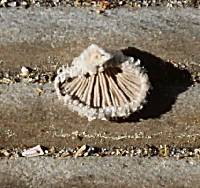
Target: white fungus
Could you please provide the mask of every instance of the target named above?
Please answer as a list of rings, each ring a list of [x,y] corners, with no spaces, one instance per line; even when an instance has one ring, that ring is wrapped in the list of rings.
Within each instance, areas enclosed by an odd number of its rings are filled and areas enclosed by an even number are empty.
[[[98,119],[107,120],[118,117],[128,117],[129,115],[142,108],[145,101],[146,95],[150,85],[148,80],[148,76],[142,70],[139,60],[135,61],[133,57],[126,57],[120,52],[113,54],[108,53],[103,49],[94,44],[93,44],[83,51],[80,56],[74,59],[71,66],[63,67],[58,70],[58,74],[55,80],[55,87],[58,97],[63,100],[66,105],[73,111],[77,111],[82,116],[86,116],[89,120]]]

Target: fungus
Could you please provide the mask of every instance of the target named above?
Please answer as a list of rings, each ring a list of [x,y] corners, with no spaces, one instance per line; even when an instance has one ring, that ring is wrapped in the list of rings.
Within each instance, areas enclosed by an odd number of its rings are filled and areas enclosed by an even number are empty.
[[[135,61],[133,57],[127,57],[122,54],[122,52],[118,52],[114,54],[110,54],[103,49],[94,44],[93,44],[83,51],[79,57],[75,58],[70,66],[63,67],[58,70],[57,76],[55,79],[55,87],[58,97],[63,100],[66,105],[73,111],[77,111],[82,116],[86,116],[89,121],[96,119],[108,120],[120,117],[126,118],[131,114],[142,108],[148,91],[150,86],[147,75],[140,66],[140,60]]]

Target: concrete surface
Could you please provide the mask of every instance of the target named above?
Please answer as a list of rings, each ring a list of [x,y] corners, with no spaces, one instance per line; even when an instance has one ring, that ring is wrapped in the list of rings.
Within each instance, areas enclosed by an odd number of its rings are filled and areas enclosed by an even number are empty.
[[[194,188],[199,187],[200,179],[200,162],[191,159],[187,160],[164,159],[156,158],[133,158],[121,157],[95,158],[89,157],[91,158],[81,158],[75,159],[71,158],[66,160],[57,160],[50,158],[39,158],[25,159],[23,158],[15,160],[1,160],[0,163],[1,166],[0,171],[0,185],[2,188],[21,187],[39,187],[43,188],[50,187],[56,188],[69,187],[99,187],[97,188],[104,187],[156,187],[154,188],[163,187],[192,187]]]
[[[132,145],[137,146],[144,146],[147,144],[152,144],[156,145],[163,144],[175,144],[181,147],[198,147],[200,143],[199,138],[200,133],[199,124],[200,104],[196,101],[200,101],[200,85],[193,86],[183,93],[179,95],[169,112],[165,113],[159,118],[154,118],[154,115],[159,114],[159,109],[154,109],[153,107],[154,112],[147,108],[142,115],[147,116],[145,120],[137,121],[137,119],[128,119],[129,122],[117,122],[95,121],[88,123],[86,118],[81,118],[75,113],[71,112],[63,105],[57,99],[55,92],[53,92],[53,84],[48,84],[43,87],[44,94],[39,97],[36,91],[37,85],[19,83],[12,85],[0,85],[1,96],[0,94],[1,137],[0,142],[2,146],[10,147],[23,145],[28,146],[32,146],[37,143],[42,145],[49,146],[56,145],[54,146],[62,147],[66,146],[73,147],[84,144],[88,144],[98,146],[119,146],[123,147]],[[163,91],[172,90],[175,94],[176,91],[169,87]],[[77,133],[81,135],[81,138],[76,136]]]
[[[37,8],[33,9],[1,9],[0,16],[0,47],[1,71],[14,73],[20,71],[21,66],[38,67],[44,71],[55,70],[55,65],[48,62],[55,59],[59,65],[68,63],[87,46],[93,42],[112,51],[122,49],[125,54],[140,59],[148,74],[153,88],[150,92],[147,104],[141,112],[132,116],[128,119],[115,122],[94,121],[89,124],[85,118],[80,118],[77,114],[71,112],[57,100],[51,84],[44,86],[44,94],[37,96],[36,88],[41,86],[28,84],[0,85],[0,105],[0,122],[1,126],[0,145],[9,147],[22,145],[31,146],[37,143],[48,146],[55,145],[59,147],[80,145],[85,143],[100,146],[125,146],[130,145],[143,146],[147,144],[175,144],[179,146],[187,146],[194,147],[199,146],[199,128],[200,122],[199,97],[199,85],[192,86],[191,79],[191,74],[200,71],[200,56],[199,52],[200,44],[200,12],[196,9],[172,9],[160,8],[131,10],[127,9],[117,9],[111,10],[108,16],[96,14],[88,9],[74,8],[62,8],[48,9]],[[186,67],[186,70],[181,70],[166,61],[169,59]],[[74,136],[77,132],[81,135],[82,140]]]
[[[34,67],[36,66],[45,71],[55,70],[55,66],[49,63],[49,58],[56,59],[59,65],[68,63],[87,46],[92,43],[96,43],[110,51],[123,49],[124,54],[140,58],[150,78],[153,88],[149,95],[147,104],[141,112],[132,116],[128,119],[116,122],[94,121],[89,124],[85,118],[81,118],[75,113],[71,112],[57,100],[52,84],[39,85],[22,83],[7,85],[0,85],[0,147],[9,147],[31,146],[39,144],[58,147],[88,144],[95,146],[115,147],[126,147],[131,145],[138,146],[143,146],[147,144],[173,144],[184,147],[198,147],[200,143],[199,139],[200,131],[200,94],[199,96],[200,86],[197,82],[193,87],[191,80],[192,74],[200,71],[200,10],[189,8],[185,9],[147,8],[135,10],[121,9],[110,10],[107,16],[95,14],[88,9],[74,8],[57,8],[53,9],[31,8],[26,10],[22,9],[0,9],[0,56],[1,64],[0,72],[9,72],[13,74],[20,71],[21,65]],[[144,187],[192,187],[199,186],[199,162],[194,161],[194,166],[184,160],[178,161],[171,159],[167,160],[156,158],[152,159],[104,158],[100,159],[92,158],[74,160],[56,161],[50,158],[20,159],[15,160],[0,160],[0,169],[2,186],[12,187],[13,185],[21,187],[46,187],[51,184],[55,187],[63,187],[69,185],[76,187],[84,186],[89,187],[89,182],[93,182],[92,187],[103,185],[109,187],[131,187],[138,184]],[[166,62],[167,59],[186,67],[186,70],[181,70]],[[45,92],[39,97],[35,91],[37,87],[43,87]],[[55,176],[61,178],[55,181]],[[76,137],[77,133],[81,136]]]

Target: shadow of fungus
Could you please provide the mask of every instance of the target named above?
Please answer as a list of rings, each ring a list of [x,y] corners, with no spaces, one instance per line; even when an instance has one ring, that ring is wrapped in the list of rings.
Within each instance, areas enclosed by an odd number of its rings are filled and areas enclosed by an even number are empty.
[[[163,61],[162,59],[151,54],[133,47],[129,47],[126,49],[121,50],[125,55],[134,57],[136,59],[141,59],[141,65],[145,68],[149,78],[152,88],[151,88],[147,97],[147,102],[144,106],[142,110],[133,114],[127,119],[118,119],[119,122],[133,122],[138,121],[141,119],[155,118],[159,118],[163,114],[169,111],[175,102],[177,97],[180,93],[185,91],[191,84],[192,86],[192,81],[190,73],[186,70],[182,70],[176,67],[172,64],[168,62]]]

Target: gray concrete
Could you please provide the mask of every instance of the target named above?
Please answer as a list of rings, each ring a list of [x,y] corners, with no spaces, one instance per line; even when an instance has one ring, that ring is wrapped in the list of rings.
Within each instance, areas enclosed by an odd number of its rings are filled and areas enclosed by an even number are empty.
[[[55,57],[61,65],[68,63],[87,46],[92,43],[96,43],[109,50],[124,49],[125,53],[141,60],[149,75],[153,88],[150,94],[149,101],[143,111],[127,121],[112,122],[96,121],[89,123],[84,119],[71,112],[57,100],[52,84],[43,85],[44,92],[41,96],[37,96],[36,87],[42,87],[37,84],[22,84],[0,85],[0,147],[33,146],[39,144],[47,146],[67,147],[88,144],[95,146],[111,147],[115,146],[124,147],[132,145],[141,147],[147,144],[175,144],[184,147],[199,147],[200,125],[200,87],[197,83],[192,87],[191,76],[200,71],[200,31],[200,11],[196,9],[145,8],[136,10],[124,9],[109,10],[107,16],[95,14],[88,9],[72,8],[64,8],[46,9],[42,8],[18,9],[8,9],[0,8],[0,49],[1,71],[19,72],[21,65],[33,67],[37,66],[45,71],[54,70],[48,62],[49,57]],[[200,165],[198,161],[184,160],[177,161],[173,159],[121,158],[91,158],[69,159],[61,161],[50,158],[38,158],[28,159],[20,158],[16,160],[0,160],[0,187],[101,187],[191,187],[199,187],[200,175]],[[176,68],[170,63],[165,63],[169,59],[187,68],[185,71]],[[82,137],[76,137],[77,133]]]
[[[82,118],[77,115],[77,113],[70,112],[58,99],[54,91],[53,84],[46,84],[42,87],[44,92],[40,97],[37,93],[38,84],[34,84],[16,83],[18,84],[6,85],[0,85],[0,106],[1,128],[0,143],[4,146],[8,147],[22,145],[29,145],[31,146],[39,143],[43,145],[50,146],[54,145],[62,147],[66,145],[72,147],[86,143],[91,145],[102,146],[132,146],[130,145],[145,146],[147,143],[156,145],[159,144],[175,144],[178,146],[188,146],[197,147],[200,143],[198,138],[200,134],[199,125],[199,118],[200,106],[198,101],[200,101],[200,85],[192,86],[186,91],[180,94],[176,100],[170,111],[164,114],[159,118],[147,118],[146,120],[126,122],[122,123],[99,121],[95,121],[88,123],[86,118]],[[148,114],[144,111],[147,116],[153,117],[152,112],[147,109]],[[172,86],[164,89],[164,91],[170,90],[176,92]],[[83,138],[81,140],[75,136],[77,131]],[[160,112],[158,108],[155,112],[156,113]]]
[[[152,159],[144,158],[113,157],[97,158],[90,157],[86,158],[80,158],[76,159],[72,158],[63,160],[48,158],[34,158],[30,159],[20,158],[16,160],[0,160],[0,186],[3,188],[19,187],[23,188],[28,187],[60,187],[103,187],[170,187],[199,187],[200,179],[200,162],[192,159],[184,160],[169,159],[151,158]]]
[[[199,29],[200,25],[200,21],[199,19],[200,13],[198,9],[189,8],[185,9],[155,8],[147,8],[129,11],[131,10],[123,8],[119,9],[109,10],[107,16],[97,14],[89,9],[75,8],[61,8],[49,9],[39,8],[37,9],[26,9],[28,10],[20,9],[19,10],[13,9],[1,9],[0,16],[0,40],[1,44],[11,42],[22,42],[24,41],[33,42],[37,40],[42,41],[61,42],[74,39],[77,41],[82,38],[93,37],[106,40],[112,36],[117,36],[129,39],[131,37],[133,41],[135,38],[148,36],[150,33],[159,34],[163,32],[168,32],[172,33],[174,32],[188,38],[196,37],[200,37]],[[187,28],[187,30],[183,32],[182,28]]]

